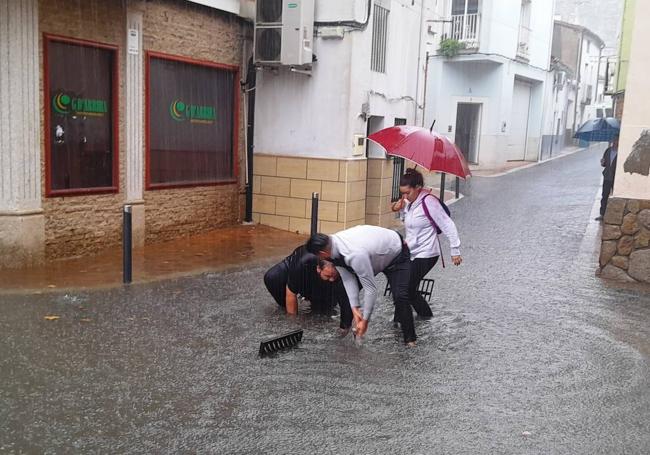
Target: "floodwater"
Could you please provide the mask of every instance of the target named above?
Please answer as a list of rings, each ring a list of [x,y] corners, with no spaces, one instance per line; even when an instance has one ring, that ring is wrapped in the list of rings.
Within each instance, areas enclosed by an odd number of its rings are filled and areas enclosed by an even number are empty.
[[[502,177],[474,179],[471,195],[450,207],[462,237],[464,262],[461,267],[435,268],[431,276],[436,279],[433,320],[417,322],[418,347],[405,348],[391,322],[392,305],[386,300],[377,308],[364,343],[336,336],[337,322],[329,317],[302,314],[295,319],[285,317],[262,286],[263,265],[108,290],[0,297],[0,453],[26,453],[413,454],[541,454],[644,454],[650,452],[650,295],[643,289],[618,289],[595,278],[598,225],[592,221],[599,184],[598,150],[576,154]],[[260,340],[300,327],[306,331],[300,347],[266,359],[256,357]],[[61,316],[59,320],[45,321],[47,315]]]

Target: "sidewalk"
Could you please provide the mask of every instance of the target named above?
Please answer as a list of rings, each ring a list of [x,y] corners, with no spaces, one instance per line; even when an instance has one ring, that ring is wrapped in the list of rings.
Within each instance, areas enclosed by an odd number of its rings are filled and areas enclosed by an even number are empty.
[[[306,240],[304,236],[259,225],[229,227],[202,234],[162,243],[151,244],[133,251],[133,282],[145,282],[176,277],[210,271],[229,269],[252,263],[271,263],[287,255],[298,245]],[[120,246],[94,256],[51,261],[37,267],[0,270],[0,294],[27,292],[39,293],[44,290],[113,287],[122,284],[122,255]]]
[[[569,146],[565,147],[553,156],[547,159],[539,161],[510,161],[499,167],[490,169],[484,168],[480,168],[475,165],[470,165],[470,169],[473,177],[499,177],[514,172],[541,164],[563,157],[567,156],[580,151],[587,150],[591,147],[598,144],[593,144],[589,147]]]

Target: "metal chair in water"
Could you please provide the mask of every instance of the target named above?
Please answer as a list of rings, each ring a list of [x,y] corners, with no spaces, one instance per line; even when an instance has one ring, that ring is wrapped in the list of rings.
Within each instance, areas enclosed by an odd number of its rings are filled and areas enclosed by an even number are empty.
[[[430,302],[432,297],[435,280],[431,279],[423,278],[420,283],[418,290],[423,297],[427,302]],[[390,286],[390,283],[387,283],[384,293],[384,296],[388,296],[392,294]]]

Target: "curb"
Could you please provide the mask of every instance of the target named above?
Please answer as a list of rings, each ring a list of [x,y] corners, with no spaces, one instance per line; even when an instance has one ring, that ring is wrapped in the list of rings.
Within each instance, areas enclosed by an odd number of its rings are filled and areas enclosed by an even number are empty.
[[[546,163],[572,155],[581,151],[590,150],[590,145],[589,147],[577,148],[576,150],[559,155],[542,161],[533,162],[527,165],[508,170],[498,174],[481,176],[472,176],[472,178],[491,178],[500,177],[506,175],[523,170],[531,168],[538,165]]]

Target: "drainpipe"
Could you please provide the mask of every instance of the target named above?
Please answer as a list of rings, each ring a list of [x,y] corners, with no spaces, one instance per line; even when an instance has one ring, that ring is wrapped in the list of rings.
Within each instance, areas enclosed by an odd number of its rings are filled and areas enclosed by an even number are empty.
[[[256,69],[251,56],[248,62],[246,80],[244,87],[247,113],[246,117],[247,121],[246,128],[246,191],[245,198],[246,202],[245,211],[245,222],[253,222],[252,214],[253,210],[253,175],[254,143],[253,145],[254,133],[255,99],[256,89]]]
[[[421,69],[420,67],[421,63],[422,34],[424,20],[425,0],[421,0],[420,23],[419,29],[418,52],[417,64],[416,79],[416,86],[415,97],[414,117],[413,124],[416,125],[417,124],[418,102],[419,89]],[[422,122],[424,122],[424,110],[422,113]],[[426,78],[424,84],[426,91]]]
[[[580,86],[582,85],[581,76],[582,52],[584,37],[584,28],[581,32],[580,38],[579,49],[577,59],[577,73],[578,89],[576,93],[576,100],[574,104],[574,117],[572,131],[572,137],[575,133],[576,129],[576,125],[578,105],[581,101],[580,96]]]
[[[425,67],[424,76],[423,101],[422,104],[422,113],[421,126],[424,127],[425,123],[425,109],[426,105],[427,83],[428,73],[429,57],[429,53],[427,50],[426,55]]]
[[[598,89],[600,78],[600,71],[602,56],[602,52],[605,47],[605,44],[602,44],[599,49],[599,55],[597,68],[596,87],[595,91],[594,96],[596,103],[595,103],[597,106],[597,101]],[[603,88],[603,94],[604,94],[607,81],[607,75],[605,75],[604,83]],[[603,112],[603,116],[605,116],[605,112]]]

